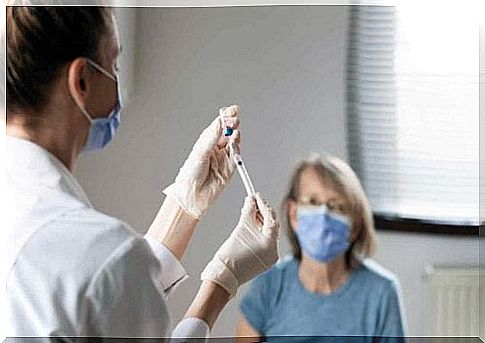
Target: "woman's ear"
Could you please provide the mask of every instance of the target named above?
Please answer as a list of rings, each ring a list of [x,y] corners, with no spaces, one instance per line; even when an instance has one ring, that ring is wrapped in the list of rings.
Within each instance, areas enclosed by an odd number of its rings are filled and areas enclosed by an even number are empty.
[[[72,97],[77,104],[85,109],[86,100],[88,93],[88,82],[87,63],[85,58],[78,58],[72,61],[68,67],[68,83],[69,91]]]
[[[350,227],[350,242],[353,243],[357,240],[359,233],[359,226],[358,222],[356,222],[355,218],[352,218],[351,224]]]
[[[286,204],[287,208],[287,212],[289,217],[289,223],[292,230],[294,231],[296,230],[298,221],[297,220],[297,206],[296,202],[292,200],[288,200]]]

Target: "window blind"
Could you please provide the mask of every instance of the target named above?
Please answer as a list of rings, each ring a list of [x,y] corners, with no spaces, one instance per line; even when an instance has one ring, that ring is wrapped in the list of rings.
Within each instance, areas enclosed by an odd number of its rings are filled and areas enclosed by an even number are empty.
[[[398,6],[355,6],[351,8],[347,55],[347,104],[350,163],[360,177],[375,212],[384,215],[466,225],[476,225],[479,221],[479,102],[478,23],[471,7],[447,4],[432,6],[409,0]]]

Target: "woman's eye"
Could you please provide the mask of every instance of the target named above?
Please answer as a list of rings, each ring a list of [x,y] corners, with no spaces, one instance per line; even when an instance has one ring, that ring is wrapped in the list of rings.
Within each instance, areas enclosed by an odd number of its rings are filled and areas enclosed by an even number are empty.
[[[341,214],[345,214],[345,209],[343,205],[339,205],[338,207],[337,205],[336,212],[337,212]]]
[[[351,209],[349,205],[342,204],[340,205],[339,205],[338,209],[339,213],[347,215],[348,214],[351,212]]]

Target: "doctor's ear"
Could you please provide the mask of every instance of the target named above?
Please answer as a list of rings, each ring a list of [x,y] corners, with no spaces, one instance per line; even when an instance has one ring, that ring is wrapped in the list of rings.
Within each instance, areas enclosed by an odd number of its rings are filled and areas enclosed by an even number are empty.
[[[69,64],[68,69],[68,83],[69,91],[71,95],[76,103],[84,108],[88,94],[89,82],[89,67],[85,58],[77,58]]]

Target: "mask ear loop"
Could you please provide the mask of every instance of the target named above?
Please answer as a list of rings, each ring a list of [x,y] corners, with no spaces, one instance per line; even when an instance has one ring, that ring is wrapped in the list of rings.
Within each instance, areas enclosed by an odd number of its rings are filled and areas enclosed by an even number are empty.
[[[118,81],[117,77],[113,75],[107,71],[101,66],[92,60],[88,58],[87,59],[88,63],[92,65],[95,69],[103,74],[115,82],[119,82]]]
[[[116,107],[121,108],[121,96],[118,82],[118,78],[107,71],[101,66],[89,58],[86,58],[87,62],[94,68],[98,71],[112,80],[116,83],[117,91],[117,100]],[[76,103],[82,112],[86,117],[89,121],[92,124],[94,120],[92,118],[84,107],[80,105],[78,101],[73,97]]]
[[[85,116],[91,124],[92,124],[94,120],[91,117],[85,108],[79,104],[77,100],[74,97],[74,100],[81,111]]]

